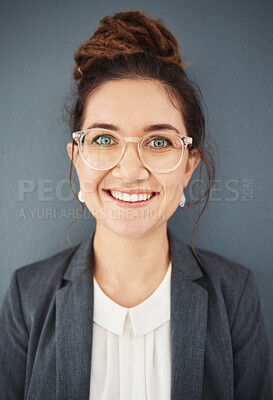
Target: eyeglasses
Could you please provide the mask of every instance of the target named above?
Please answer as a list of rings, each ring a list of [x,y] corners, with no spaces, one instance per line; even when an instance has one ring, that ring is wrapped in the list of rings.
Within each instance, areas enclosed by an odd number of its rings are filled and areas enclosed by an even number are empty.
[[[81,157],[86,165],[96,170],[106,170],[111,169],[117,165],[121,160],[125,151],[127,142],[133,142],[138,143],[138,150],[139,156],[143,164],[151,171],[161,173],[169,172],[175,170],[181,162],[185,149],[187,145],[192,145],[194,139],[186,136],[182,137],[175,133],[170,132],[154,133],[150,133],[140,138],[134,137],[123,137],[111,130],[99,128],[93,128],[88,130],[73,132],[72,137],[78,144]]]

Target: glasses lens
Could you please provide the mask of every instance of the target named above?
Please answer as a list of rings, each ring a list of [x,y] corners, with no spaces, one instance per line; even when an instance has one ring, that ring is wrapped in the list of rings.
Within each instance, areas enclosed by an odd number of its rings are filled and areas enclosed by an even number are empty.
[[[183,144],[180,138],[174,135],[169,133],[157,134],[159,133],[150,135],[142,142],[141,151],[142,158],[149,167],[157,171],[167,171],[176,167],[179,162],[180,161],[183,149]]]
[[[122,144],[118,136],[111,132],[100,130],[91,130],[86,132],[82,139],[81,145],[83,158],[90,166],[99,169],[108,169],[112,168],[119,159],[121,155],[122,151]]]
[[[93,129],[86,132],[86,133],[82,138],[81,144],[82,154],[85,161],[89,166],[98,169],[111,169],[120,160],[122,153],[122,143],[119,137],[113,132],[109,132],[102,130]],[[156,171],[161,172],[169,171],[177,166],[181,158],[183,150],[183,144],[180,138],[170,133],[152,134],[145,138],[140,147],[141,157],[148,167]]]

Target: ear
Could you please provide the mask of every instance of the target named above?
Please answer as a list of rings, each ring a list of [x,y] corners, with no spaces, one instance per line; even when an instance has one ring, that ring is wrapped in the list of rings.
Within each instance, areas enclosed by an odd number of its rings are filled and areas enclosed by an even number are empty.
[[[67,142],[67,152],[69,156],[70,160],[72,160],[72,153],[74,153],[73,156],[73,163],[76,169],[76,167],[78,156],[78,146],[74,144],[74,152],[73,149],[73,142],[69,142],[68,144]]]
[[[197,167],[200,161],[200,152],[197,150],[193,150],[189,151],[189,154],[185,171],[184,179],[183,183],[183,187],[186,188],[189,182],[194,171]]]

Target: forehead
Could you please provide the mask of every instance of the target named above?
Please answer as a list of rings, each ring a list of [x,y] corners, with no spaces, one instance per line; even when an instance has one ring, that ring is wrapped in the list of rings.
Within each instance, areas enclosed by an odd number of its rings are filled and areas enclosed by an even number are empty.
[[[141,123],[142,126],[152,123],[168,123],[174,125],[180,130],[184,129],[183,118],[180,109],[176,109],[170,100],[168,95],[160,83],[150,81],[125,79],[123,80],[107,82],[91,94],[87,100],[85,107],[83,130],[93,122],[98,121],[118,125],[122,128],[131,129],[139,128]]]

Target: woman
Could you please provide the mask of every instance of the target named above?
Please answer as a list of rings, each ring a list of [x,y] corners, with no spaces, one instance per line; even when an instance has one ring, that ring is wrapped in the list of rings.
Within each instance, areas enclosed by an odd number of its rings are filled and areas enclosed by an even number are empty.
[[[93,235],[74,249],[65,250],[49,258],[14,271],[3,306],[1,317],[1,398],[6,399],[160,399],[239,399],[272,400],[270,377],[269,348],[256,283],[251,270],[212,252],[191,248],[175,236],[166,225],[179,205],[185,206],[184,191],[201,159],[205,164],[209,179],[206,206],[214,174],[213,160],[204,146],[205,136],[204,119],[197,91],[184,72],[176,40],[162,23],[139,11],[130,11],[103,18],[100,26],[89,40],[80,47],[75,56],[76,65],[74,73],[78,88],[75,106],[71,112],[72,140],[66,147],[72,164],[76,168],[80,186],[79,198],[96,218],[96,227]]]

